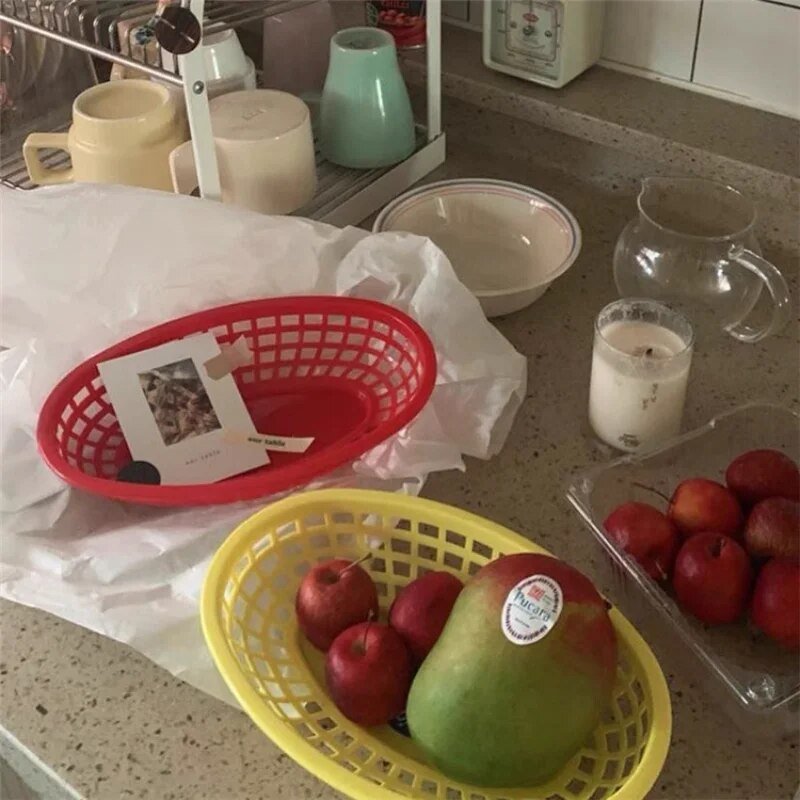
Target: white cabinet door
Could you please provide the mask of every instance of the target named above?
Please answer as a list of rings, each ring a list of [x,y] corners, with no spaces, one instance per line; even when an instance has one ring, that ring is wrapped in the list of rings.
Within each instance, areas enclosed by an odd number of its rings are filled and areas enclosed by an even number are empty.
[[[602,58],[655,72],[678,79],[690,80],[701,2],[697,0],[607,0]]]
[[[726,91],[794,116],[800,116],[800,8],[755,0],[705,0],[701,24],[694,76],[695,83]]]

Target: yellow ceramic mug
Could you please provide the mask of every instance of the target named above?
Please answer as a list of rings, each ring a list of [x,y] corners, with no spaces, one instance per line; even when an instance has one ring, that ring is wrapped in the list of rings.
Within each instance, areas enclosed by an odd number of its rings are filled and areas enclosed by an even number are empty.
[[[168,154],[177,146],[187,140],[189,135],[185,118],[172,95],[165,87],[147,80],[126,80],[97,85],[80,94],[73,103],[73,122],[68,133],[34,133],[28,136],[23,146],[23,154],[31,180],[38,184],[51,184],[75,181],[122,184],[172,191]],[[39,158],[39,149],[63,149],[71,155],[72,167],[65,170],[48,169]]]

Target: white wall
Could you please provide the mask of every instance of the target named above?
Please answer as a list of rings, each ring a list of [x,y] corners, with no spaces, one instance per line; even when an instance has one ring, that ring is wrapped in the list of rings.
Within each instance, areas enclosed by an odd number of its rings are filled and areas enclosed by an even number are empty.
[[[610,0],[606,0],[603,59],[605,65],[684,84],[689,88],[719,94],[731,100],[758,106],[800,118],[800,0]],[[444,0],[445,19],[466,27],[480,28],[484,0]]]
[[[700,14],[701,0],[607,0],[603,53],[605,59],[631,66],[643,68],[663,75],[688,81],[691,80],[692,64]]]
[[[754,99],[793,115],[800,116],[800,9],[752,0],[704,0],[703,13],[693,77],[696,84],[724,90],[749,99]]]
[[[482,0],[442,0],[442,8],[443,18],[447,21],[463,27],[468,27],[474,29],[482,29]]]

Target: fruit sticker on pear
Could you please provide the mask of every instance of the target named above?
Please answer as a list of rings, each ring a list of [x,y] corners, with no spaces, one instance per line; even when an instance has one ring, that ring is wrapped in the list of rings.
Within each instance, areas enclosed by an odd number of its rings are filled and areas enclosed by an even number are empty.
[[[501,611],[501,628],[507,640],[516,645],[527,645],[539,641],[547,635],[557,622],[563,607],[563,595],[560,585],[549,576],[539,574],[530,576],[517,583],[508,594]]]

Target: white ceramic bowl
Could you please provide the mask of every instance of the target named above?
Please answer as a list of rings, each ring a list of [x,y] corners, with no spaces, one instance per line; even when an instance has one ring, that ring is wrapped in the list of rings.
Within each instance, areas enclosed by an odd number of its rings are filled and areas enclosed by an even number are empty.
[[[404,231],[428,237],[445,252],[461,281],[477,296],[488,318],[504,315],[525,308],[541,296],[552,282],[572,265],[581,250],[581,233],[576,219],[561,203],[537,190],[519,184],[489,179],[460,179],[429,184],[400,195],[383,209],[374,223],[373,231]]]

